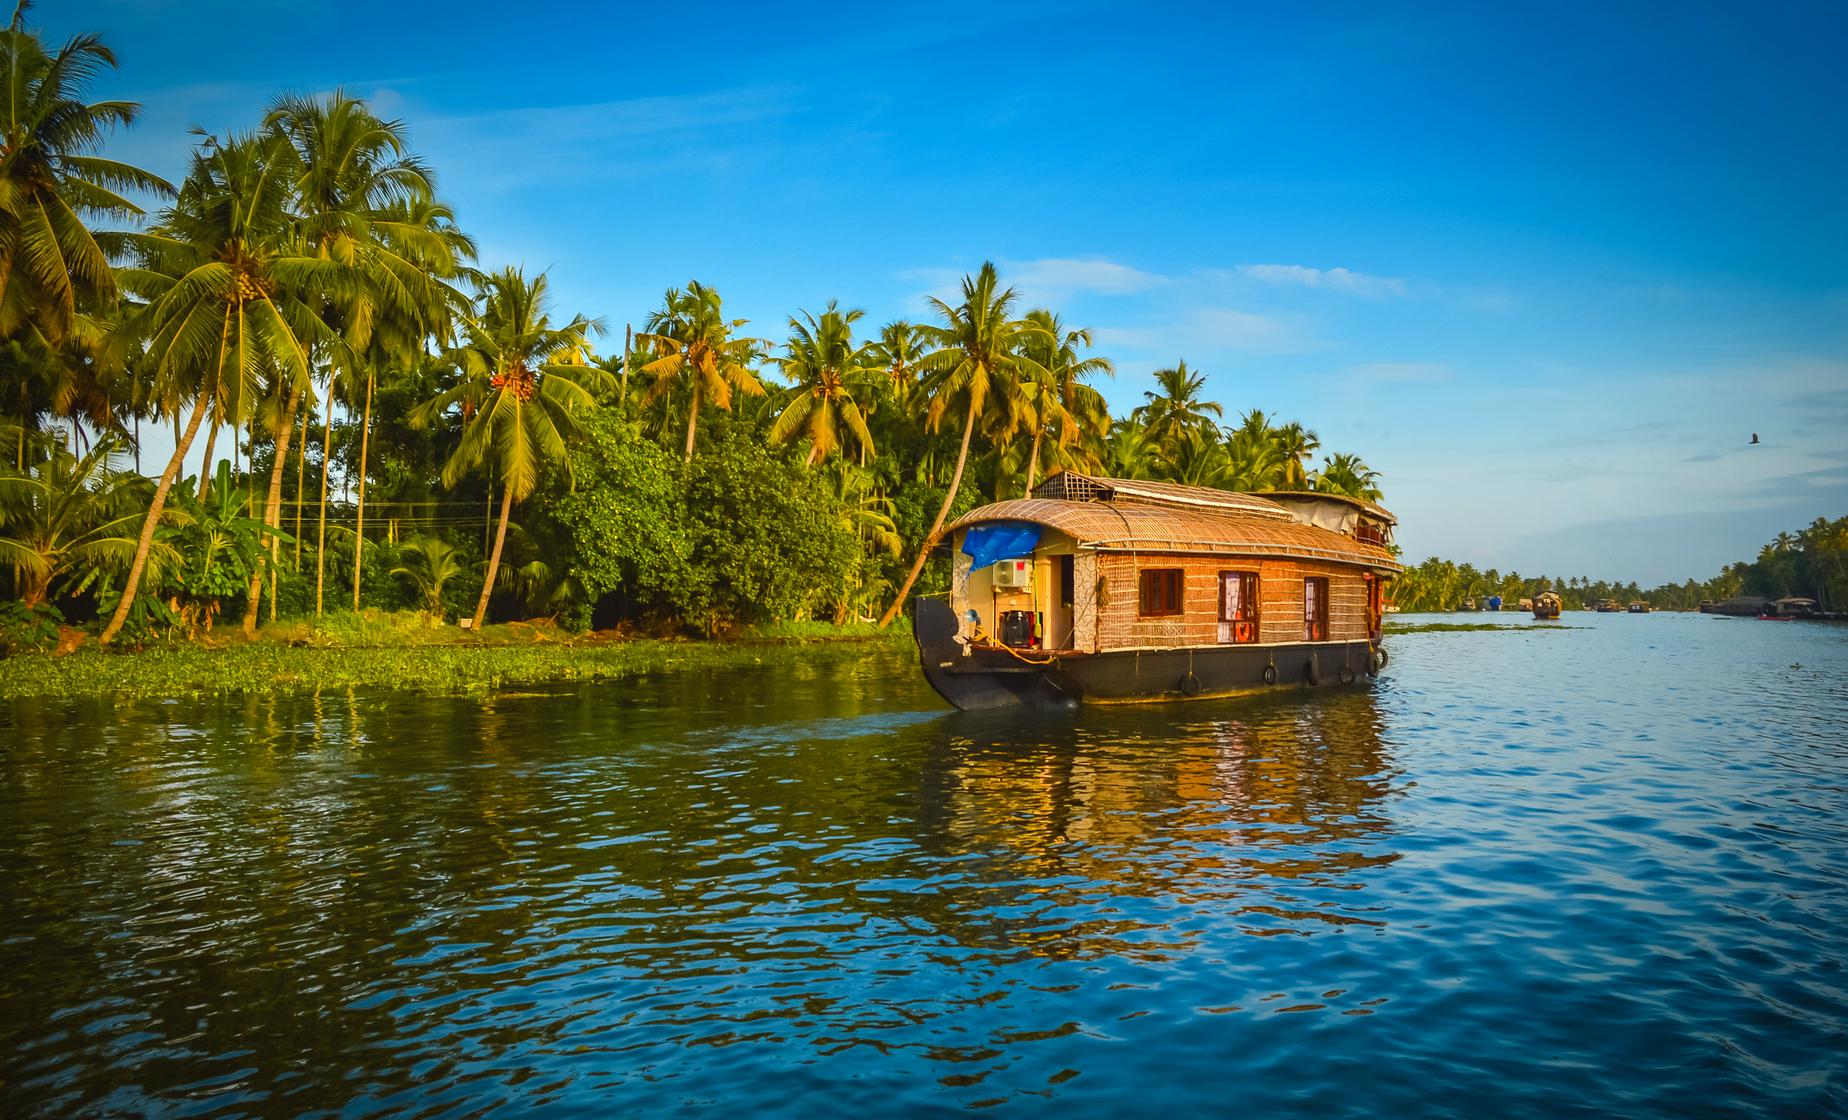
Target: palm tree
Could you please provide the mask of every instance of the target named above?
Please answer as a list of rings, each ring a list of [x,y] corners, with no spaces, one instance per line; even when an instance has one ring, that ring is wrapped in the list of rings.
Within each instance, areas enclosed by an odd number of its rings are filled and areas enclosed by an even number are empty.
[[[363,384],[357,488],[352,608],[358,609],[364,548],[364,520],[372,402],[379,374],[423,354],[426,339],[447,334],[451,313],[464,301],[462,295],[443,281],[458,275],[462,261],[474,257],[474,244],[455,227],[453,212],[434,198],[434,173],[410,151],[404,123],[375,116],[365,103],[338,91],[323,99],[289,96],[275,102],[265,124],[287,139],[297,154],[301,172],[297,185],[303,241],[316,256],[354,267],[362,283],[329,312],[342,327],[348,352],[359,359],[350,379],[356,394]],[[317,556],[317,614],[321,603],[325,563]],[[321,501],[324,515],[329,467],[324,449]]]
[[[773,444],[783,444],[800,432],[811,442],[806,462],[812,466],[840,447],[843,428],[862,448],[862,463],[873,451],[873,441],[860,406],[854,396],[854,383],[873,371],[866,350],[853,344],[852,324],[865,314],[861,309],[841,311],[833,300],[819,319],[805,311],[790,321],[791,332],[781,364],[784,373],[795,385],[795,392],[769,429],[767,440]]]
[[[1382,493],[1377,484],[1378,473],[1369,468],[1358,456],[1346,453],[1338,453],[1324,459],[1324,467],[1317,477],[1314,488],[1318,491],[1344,495],[1372,502],[1381,501]]]
[[[135,102],[117,101],[84,102],[86,86],[105,69],[116,67],[115,54],[93,33],[74,37],[50,53],[36,33],[24,28],[25,3],[20,3],[7,30],[0,32],[0,338],[25,342],[42,351],[59,346],[79,330],[83,313],[108,308],[117,295],[116,283],[108,258],[113,238],[100,239],[84,225],[83,216],[139,216],[143,211],[117,191],[133,189],[170,197],[174,191],[164,180],[127,164],[91,155],[112,128],[132,124],[140,108]]]
[[[1272,429],[1271,435],[1283,460],[1282,489],[1299,490],[1308,489],[1309,479],[1306,465],[1321,445],[1316,433],[1295,421]]]
[[[1284,488],[1288,475],[1287,446],[1262,410],[1253,409],[1244,415],[1239,426],[1229,431],[1225,444],[1227,464],[1223,482],[1227,488],[1237,491],[1265,491]]]
[[[1091,347],[1094,337],[1089,329],[1067,329],[1061,318],[1049,310],[1036,308],[1025,317],[1039,330],[1024,339],[1027,354],[1046,371],[1045,384],[1036,384],[1032,419],[1033,439],[1028,458],[1025,492],[1030,493],[1035,483],[1039,466],[1042,438],[1049,427],[1056,429],[1056,444],[1062,451],[1089,436],[1097,442],[1108,429],[1108,408],[1100,393],[1084,382],[1095,374],[1114,374],[1114,363],[1103,357],[1080,358],[1079,351]]]
[[[1211,433],[1223,412],[1219,403],[1204,399],[1205,377],[1191,370],[1181,360],[1175,367],[1154,371],[1158,389],[1145,392],[1146,403],[1135,411],[1150,437],[1172,462],[1180,447],[1190,435]]]
[[[508,267],[481,277],[480,312],[465,322],[463,344],[447,353],[462,374],[459,383],[411,413],[411,424],[423,428],[452,407],[460,407],[464,420],[460,442],[442,469],[442,482],[452,488],[467,472],[491,460],[492,481],[502,486],[502,499],[486,574],[471,626],[479,631],[496,581],[512,505],[530,495],[537,485],[541,466],[550,461],[570,467],[565,458],[567,443],[581,432],[575,413],[594,406],[608,374],[584,361],[590,333],[602,333],[602,323],[579,316],[561,327],[554,327],[547,312],[547,280],[543,273],[529,281],[517,267]]]
[[[650,403],[671,393],[678,377],[687,380],[690,400],[684,458],[690,463],[695,446],[698,415],[703,402],[729,411],[734,392],[763,397],[766,389],[750,368],[758,356],[759,340],[732,336],[748,319],[725,320],[718,292],[692,280],[685,289],[669,289],[662,308],[653,313],[636,340],[651,346],[658,356],[639,368],[654,377],[643,399]]]
[[[1106,463],[1109,475],[1127,479],[1150,479],[1161,469],[1160,449],[1146,427],[1133,415],[1116,421],[1111,425],[1106,448]]]
[[[412,584],[422,600],[425,613],[432,618],[442,618],[442,593],[447,582],[463,573],[463,566],[457,561],[458,552],[454,546],[439,538],[420,537],[407,540],[400,551],[401,564],[391,570],[390,575]]]
[[[918,364],[925,354],[925,342],[921,329],[902,318],[887,324],[881,328],[878,339],[871,344],[867,364],[887,374],[889,395],[901,405],[907,400],[916,384]]]
[[[1021,412],[1019,405],[1027,378],[1045,376],[1045,368],[1021,351],[1028,336],[1042,334],[1042,328],[1011,315],[1018,296],[1013,288],[1000,290],[995,265],[986,261],[975,277],[963,277],[961,302],[954,306],[934,297],[929,300],[944,325],[924,328],[927,338],[939,347],[918,363],[928,376],[925,388],[931,398],[926,413],[926,425],[934,431],[952,406],[964,412],[963,430],[953,474],[943,504],[920,546],[919,555],[879,624],[883,629],[896,617],[939,537],[959,489],[976,423],[994,405],[1004,428],[996,434],[1005,439]]]
[[[295,166],[294,151],[275,137],[259,135],[207,140],[198,149],[177,198],[149,232],[127,235],[139,265],[122,271],[123,284],[147,302],[125,321],[117,345],[146,348],[143,360],[154,393],[176,414],[190,397],[192,410],[151,502],[121,599],[98,641],[111,642],[129,615],[167,494],[209,406],[234,419],[249,412],[247,402],[271,378],[301,389],[309,381],[311,347],[337,345],[339,341],[320,316],[322,293],[339,287],[344,271],[338,264],[300,255],[291,210]]]
[[[25,607],[32,608],[45,600],[55,582],[80,572],[119,573],[127,569],[136,552],[135,530],[141,518],[142,477],[116,465],[125,445],[118,434],[102,432],[82,455],[71,452],[61,438],[13,426],[5,430],[8,438],[26,442],[26,470],[16,474],[0,474],[0,561],[14,570],[17,590]],[[161,565],[175,559],[167,545],[156,545],[151,555]]]

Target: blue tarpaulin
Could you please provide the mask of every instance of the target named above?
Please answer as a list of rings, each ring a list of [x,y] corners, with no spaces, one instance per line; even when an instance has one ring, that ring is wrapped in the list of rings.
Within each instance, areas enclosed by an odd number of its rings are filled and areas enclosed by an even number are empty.
[[[965,535],[962,551],[972,557],[972,568],[979,568],[1004,560],[1030,556],[1040,539],[1042,526],[1024,522],[994,522],[972,526]]]

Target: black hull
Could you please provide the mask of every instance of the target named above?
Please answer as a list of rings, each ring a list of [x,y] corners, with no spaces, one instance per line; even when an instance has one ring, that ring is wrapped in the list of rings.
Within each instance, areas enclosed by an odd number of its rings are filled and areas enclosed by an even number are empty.
[[[953,639],[957,631],[954,615],[942,600],[919,599],[914,628],[925,678],[944,699],[962,711],[1018,707],[1066,709],[1082,703],[1117,703],[1196,699],[1250,694],[1282,688],[1349,686],[1368,681],[1375,671],[1375,650],[1367,641],[1231,646],[1052,655],[1022,650],[1020,656],[998,649],[967,650]]]

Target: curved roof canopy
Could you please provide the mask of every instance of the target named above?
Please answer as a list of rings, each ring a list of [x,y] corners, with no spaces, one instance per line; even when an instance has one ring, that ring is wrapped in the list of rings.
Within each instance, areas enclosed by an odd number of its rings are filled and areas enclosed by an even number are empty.
[[[1384,548],[1330,530],[1293,521],[1280,507],[1276,514],[1221,508],[1190,508],[1134,502],[1078,501],[1036,497],[995,503],[974,509],[951,524],[951,532],[978,524],[1000,521],[1026,521],[1046,526],[1073,537],[1084,548],[1107,551],[1297,557],[1351,564],[1396,572],[1403,566]]]

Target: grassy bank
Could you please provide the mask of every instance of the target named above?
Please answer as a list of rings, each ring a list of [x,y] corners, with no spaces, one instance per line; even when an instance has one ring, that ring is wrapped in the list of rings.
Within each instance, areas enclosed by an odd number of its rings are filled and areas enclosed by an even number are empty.
[[[490,626],[478,635],[450,626],[428,627],[415,614],[380,614],[330,616],[319,624],[283,622],[248,640],[236,636],[134,650],[99,649],[91,643],[68,654],[26,653],[0,660],[0,699],[51,698],[86,696],[169,697],[364,687],[455,693],[559,681],[614,679],[655,671],[713,668],[756,663],[788,646],[824,642],[909,643],[910,629],[902,622],[883,632],[867,624],[786,623],[750,630],[733,641],[695,641],[574,636],[532,625]]]
[[[1404,634],[1495,631],[1499,632],[1522,633],[1538,630],[1565,630],[1586,628],[1549,622],[1542,626],[1531,626],[1491,623],[1402,623],[1389,620],[1384,625],[1384,632],[1387,636]]]

